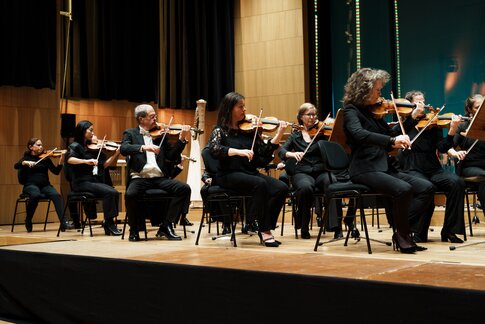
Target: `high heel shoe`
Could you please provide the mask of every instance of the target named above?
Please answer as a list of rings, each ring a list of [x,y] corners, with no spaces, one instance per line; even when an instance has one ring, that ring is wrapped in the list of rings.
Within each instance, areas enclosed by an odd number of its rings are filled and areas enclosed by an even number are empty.
[[[105,233],[105,235],[111,236],[118,236],[122,234],[122,233],[116,226],[113,221],[106,220],[103,222],[103,226]]]
[[[452,243],[463,243],[464,241],[459,238],[453,233],[445,232],[446,231],[441,231],[441,241],[444,242],[450,241]]]
[[[402,253],[412,253],[416,252],[416,245],[409,236],[405,236],[398,232],[395,232],[392,237],[393,249],[394,250],[400,251]]]
[[[258,235],[260,239],[260,243],[265,245],[267,247],[280,247],[278,246],[282,243],[278,241],[276,240],[275,240],[273,236],[271,236],[265,239],[264,240],[261,232],[258,232]]]

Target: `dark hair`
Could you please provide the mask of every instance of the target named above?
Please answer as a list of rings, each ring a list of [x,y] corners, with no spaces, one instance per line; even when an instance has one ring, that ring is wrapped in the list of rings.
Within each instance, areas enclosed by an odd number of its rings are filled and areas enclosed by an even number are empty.
[[[230,128],[232,121],[232,112],[233,108],[240,100],[244,100],[245,98],[244,96],[236,92],[231,92],[226,94],[220,103],[219,108],[217,121],[217,125],[221,127],[222,129],[227,130]]]
[[[24,153],[24,155],[30,155],[32,150],[29,148],[32,146],[40,139],[38,138],[33,137],[29,139],[27,143],[27,149]]]
[[[473,107],[476,102],[480,100],[484,100],[484,96],[480,94],[477,94],[470,96],[466,99],[465,104],[465,108],[464,106],[465,111],[465,115],[471,117],[473,116]]]
[[[85,143],[85,133],[87,129],[93,125],[90,121],[86,120],[81,120],[76,126],[74,132],[74,141],[82,145],[86,144]]]

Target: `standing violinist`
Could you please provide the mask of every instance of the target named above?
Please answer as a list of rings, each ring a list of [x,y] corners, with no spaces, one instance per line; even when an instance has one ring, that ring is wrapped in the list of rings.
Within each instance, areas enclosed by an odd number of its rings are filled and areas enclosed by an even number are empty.
[[[470,125],[470,121],[468,121],[460,124],[454,138],[454,147],[461,149],[457,151],[453,148],[448,151],[451,156],[459,159],[457,171],[460,176],[467,177],[480,177],[482,181],[478,183],[478,199],[483,207],[485,203],[485,141],[479,140],[467,154],[467,152],[472,146],[475,141],[475,139],[464,137],[461,133],[466,131]],[[471,119],[477,112],[480,106],[483,104],[484,96],[480,94],[476,94],[467,98],[465,104],[465,114]]]
[[[392,129],[383,119],[375,118],[372,112],[373,105],[377,102],[381,95],[381,90],[391,77],[386,71],[368,68],[362,68],[352,74],[345,85],[345,91],[343,99],[344,107],[344,130],[347,138],[347,142],[351,148],[351,158],[349,173],[352,181],[370,187],[372,191],[386,195],[392,199],[385,199],[385,203],[389,206],[386,210],[392,210],[390,220],[395,230],[392,239],[401,253],[410,253],[426,249],[419,246],[412,240],[409,222],[410,218],[417,217],[429,208],[432,201],[434,192],[433,185],[428,181],[397,171],[388,160],[388,152],[394,148],[410,148],[410,142],[409,137],[401,133],[399,125]],[[412,118],[408,118],[404,123],[404,129],[408,130],[415,126],[418,113],[413,111]]]
[[[411,150],[402,150],[398,156],[401,165],[404,171],[411,175],[428,180],[440,191],[445,192],[446,196],[446,207],[443,226],[441,232],[441,241],[445,242],[449,241],[453,243],[463,243],[463,241],[455,235],[458,234],[463,235],[465,230],[464,223],[464,205],[465,183],[457,174],[444,170],[436,152],[445,153],[453,146],[453,138],[456,133],[461,120],[460,116],[453,115],[448,132],[447,136],[443,138],[443,129],[439,127],[435,127],[431,124],[416,138],[416,137],[421,130],[416,127],[410,130],[408,134],[411,139],[416,139],[413,143]],[[423,217],[410,219],[411,230],[413,233],[413,238],[415,242],[427,242],[428,238],[428,232],[435,205],[433,200],[433,202]],[[406,93],[405,98],[416,105],[420,115],[423,116],[425,99],[424,94],[420,91],[413,90]]]
[[[66,221],[62,217],[64,207],[62,198],[55,188],[50,183],[48,173],[49,170],[56,175],[60,173],[63,167],[64,159],[64,153],[61,153],[57,166],[54,165],[51,158],[47,157],[42,158],[40,157],[44,152],[42,141],[37,138],[31,138],[27,143],[27,149],[22,158],[13,167],[18,170],[18,177],[19,181],[23,186],[23,193],[28,194],[29,198],[26,209],[26,214],[25,225],[27,232],[32,232],[32,219],[36,210],[40,196],[43,195],[48,198],[54,203],[55,209],[59,219],[62,223],[62,229],[70,229],[74,227]]]
[[[297,207],[297,213],[295,217],[295,225],[296,229],[301,229],[301,239],[310,239],[309,226],[311,215],[311,209],[314,203],[314,199],[313,195],[317,189],[324,193],[326,187],[330,184],[327,172],[325,172],[319,147],[317,143],[320,140],[324,140],[323,134],[317,134],[319,126],[317,110],[313,104],[309,103],[305,103],[300,106],[297,115],[298,124],[303,126],[302,131],[293,131],[279,151],[280,158],[286,161],[291,167],[287,168],[295,194]],[[338,238],[342,236],[338,219],[341,218],[341,208],[334,199],[330,206],[328,224],[330,231],[334,231],[334,237]],[[312,141],[312,136],[317,136],[313,142]],[[331,176],[335,179],[335,174]]]
[[[165,161],[178,159],[191,135],[189,125],[183,125],[177,141],[171,146],[167,137],[163,136],[153,139],[150,131],[157,128],[157,115],[152,106],[145,104],[135,107],[135,116],[138,126],[124,131],[121,149],[121,153],[127,157],[127,169],[129,180],[125,196],[126,214],[130,227],[129,241],[140,241],[139,232],[143,223],[145,222],[144,215],[139,215],[137,198],[141,196],[147,189],[161,189],[167,192],[172,198],[163,216],[156,237],[165,237],[170,240],[181,240],[181,237],[175,234],[172,224],[177,222],[180,215],[188,212],[191,190],[190,186],[175,179],[170,179],[168,174],[163,173]],[[161,133],[167,129],[162,129]]]
[[[229,92],[222,100],[219,106],[217,124],[212,132],[208,143],[210,152],[213,157],[221,161],[221,167],[216,176],[218,185],[251,197],[247,212],[248,232],[257,232],[266,247],[278,247],[280,242],[274,239],[271,230],[275,228],[278,217],[284,203],[289,187],[281,181],[260,173],[257,168],[264,168],[273,158],[273,153],[279,146],[279,142],[282,137],[287,126],[286,122],[280,121],[275,137],[264,142],[257,129],[247,132],[240,129],[240,123],[244,122],[246,118],[245,97],[235,92]]]
[[[106,157],[100,148],[94,150],[89,148],[94,135],[94,128],[92,122],[85,120],[81,120],[76,126],[74,133],[74,141],[69,146],[67,161],[66,173],[69,180],[74,191],[88,192],[103,199],[103,212],[104,216],[103,227],[106,235],[121,235],[121,231],[116,226],[114,219],[118,214],[118,210],[119,192],[111,186],[105,183],[99,178],[98,174],[105,166]],[[94,210],[90,210],[88,217],[95,218]]]

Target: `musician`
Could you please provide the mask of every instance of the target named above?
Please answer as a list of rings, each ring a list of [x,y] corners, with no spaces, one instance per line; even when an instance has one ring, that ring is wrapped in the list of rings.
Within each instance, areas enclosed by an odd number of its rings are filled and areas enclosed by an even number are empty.
[[[114,218],[118,216],[118,210],[119,192],[111,186],[102,182],[98,175],[106,166],[106,155],[99,149],[94,150],[87,147],[92,143],[94,132],[93,124],[87,120],[82,120],[76,126],[74,133],[74,141],[69,146],[67,161],[69,166],[66,171],[70,180],[73,191],[90,192],[96,197],[102,197],[104,219],[103,226],[106,235],[121,235],[121,231],[115,225]],[[94,215],[87,215],[92,218],[96,216],[93,210]]]
[[[458,234],[464,235],[464,205],[465,183],[459,176],[442,168],[441,163],[436,152],[445,153],[453,146],[453,138],[456,133],[462,117],[454,115],[450,124],[447,136],[443,139],[443,130],[438,127],[429,126],[417,137],[420,130],[416,128],[411,129],[408,134],[411,139],[416,138],[413,143],[411,150],[402,150],[398,156],[404,171],[411,175],[428,180],[438,189],[436,190],[445,192],[446,196],[446,208],[443,226],[441,232],[441,240],[445,242],[449,241],[453,243],[463,243],[463,241],[455,235]],[[427,242],[429,227],[434,210],[434,200],[425,215],[419,219],[410,219],[410,224],[413,235],[414,242]],[[405,94],[405,98],[411,102],[416,104],[420,114],[424,115],[423,105],[425,101],[424,94],[420,91],[413,90]]]
[[[461,133],[466,131],[470,125],[469,121],[460,124],[454,138],[454,147],[448,151],[449,155],[460,160],[457,165],[457,171],[460,176],[467,177],[475,177],[475,176],[483,178],[483,181],[479,182],[478,187],[478,198],[482,205],[485,203],[485,141],[479,140],[467,154],[467,152],[472,146],[475,141],[475,139],[464,137]],[[482,104],[484,99],[484,96],[480,94],[476,94],[467,98],[465,104],[465,115],[471,118],[475,115],[477,111]],[[460,151],[456,151],[459,146]]]
[[[40,156],[45,151],[41,140],[37,138],[30,138],[27,144],[27,149],[24,153],[23,157],[13,166],[18,172],[19,183],[23,185],[23,193],[28,194],[29,198],[26,208],[26,214],[25,225],[27,232],[32,232],[32,219],[38,205],[39,199],[41,194],[52,200],[58,217],[62,224],[61,229],[72,229],[73,225],[62,219],[64,207],[62,198],[55,188],[50,184],[48,172],[49,171],[56,175],[60,173],[63,167],[64,159],[64,152],[59,158],[57,166],[53,163],[51,158],[48,157],[41,159]]]
[[[405,254],[425,249],[416,245],[413,241],[410,234],[409,219],[419,218],[422,213],[428,209],[432,201],[434,192],[433,186],[429,181],[412,176],[394,169],[388,161],[388,152],[393,148],[410,148],[410,141],[408,136],[402,134],[399,125],[392,129],[383,119],[374,118],[371,109],[381,95],[381,90],[391,77],[386,71],[367,68],[362,68],[352,74],[345,85],[345,91],[343,99],[344,107],[344,130],[351,149],[351,159],[349,174],[353,182],[368,186],[375,192],[388,195],[393,200],[385,199],[388,205],[392,202],[388,209],[392,211],[390,218],[395,230],[392,238],[398,249]],[[407,119],[404,123],[404,129],[408,131],[416,125],[417,113],[413,112],[412,117]]]
[[[165,237],[170,240],[181,240],[181,237],[175,234],[172,224],[177,222],[181,214],[188,212],[191,191],[190,186],[175,179],[170,179],[169,175],[163,174],[165,159],[172,160],[178,159],[190,137],[190,126],[183,125],[177,141],[172,146],[169,142],[168,138],[163,136],[153,139],[149,132],[157,127],[157,115],[152,106],[145,104],[135,107],[135,117],[139,126],[124,131],[120,154],[127,156],[127,170],[130,179],[126,190],[125,201],[128,220],[130,227],[129,241],[140,241],[139,232],[141,223],[145,221],[143,215],[138,215],[137,210],[138,205],[137,198],[147,190],[157,188],[166,191],[172,198],[163,216],[156,237]]]
[[[265,143],[257,131],[246,132],[239,129],[239,124],[246,119],[245,97],[238,93],[232,92],[225,95],[219,106],[217,124],[213,130],[208,144],[212,156],[221,161],[221,168],[217,174],[217,181],[220,186],[252,197],[250,200],[247,215],[247,222],[251,225],[247,232],[256,231],[266,247],[278,247],[280,243],[274,239],[271,230],[275,228],[278,217],[287,195],[288,187],[283,182],[258,172],[257,167],[263,168],[273,160],[273,152],[277,148],[287,126],[286,122],[280,121],[275,137]]]
[[[325,172],[320,150],[318,144],[318,140],[324,140],[323,134],[314,134],[318,137],[312,142],[312,137],[308,131],[312,129],[316,131],[318,127],[318,117],[317,110],[313,104],[309,103],[305,103],[300,106],[297,115],[298,124],[304,127],[301,131],[293,131],[279,151],[279,155],[281,159],[289,162],[288,159],[293,162],[291,168],[287,168],[295,192],[296,202],[298,207],[295,219],[295,225],[296,229],[301,229],[301,239],[310,239],[309,226],[311,215],[311,210],[314,203],[314,199],[313,195],[317,189],[323,193],[330,183],[327,172]],[[341,229],[338,220],[342,215],[341,206],[337,206],[337,202],[334,199],[330,205],[329,214],[328,226],[330,230],[335,232],[335,238],[342,237]],[[337,178],[332,174],[335,182]]]

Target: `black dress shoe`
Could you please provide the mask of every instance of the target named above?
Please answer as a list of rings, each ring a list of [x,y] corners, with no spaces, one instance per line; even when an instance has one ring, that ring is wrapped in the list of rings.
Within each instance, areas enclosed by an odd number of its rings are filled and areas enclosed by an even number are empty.
[[[334,232],[334,239],[338,239],[343,238],[342,230],[339,228],[337,228]]]
[[[446,231],[441,231],[441,241],[444,242],[450,241],[452,243],[463,243],[464,241],[459,238],[453,233],[445,232]]]
[[[62,231],[74,229],[74,224],[70,223],[66,221],[64,221],[62,222],[61,231]]]
[[[169,240],[182,240],[182,238],[174,233],[171,223],[167,225],[161,225],[156,235],[156,237],[165,237]]]
[[[117,228],[112,219],[108,219],[103,222],[103,226],[105,233],[105,235],[111,236],[118,236],[122,234],[122,232]]]
[[[181,225],[189,226],[193,226],[193,223],[190,222],[190,220],[187,220],[189,219],[185,217],[181,219],[180,224]]]
[[[27,232],[32,232],[32,219],[30,219],[26,218],[25,221],[25,225]]]
[[[129,241],[134,242],[136,242],[141,240],[139,235],[138,231],[134,231],[130,230],[129,239]]]
[[[308,230],[301,230],[301,235],[300,235],[302,239],[310,239],[311,237],[311,236]]]
[[[222,235],[230,234],[232,233],[231,226],[230,224],[224,224],[223,227]]]
[[[259,230],[259,225],[257,221],[258,220],[253,220],[243,226],[242,232],[245,234],[249,234],[253,235],[258,234]]]

